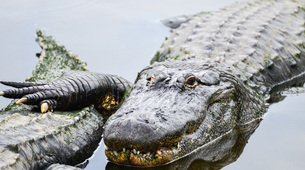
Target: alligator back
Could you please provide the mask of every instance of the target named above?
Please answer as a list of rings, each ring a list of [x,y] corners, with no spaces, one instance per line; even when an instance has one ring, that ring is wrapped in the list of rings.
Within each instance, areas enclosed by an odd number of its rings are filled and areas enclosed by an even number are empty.
[[[0,169],[43,169],[53,163],[77,164],[92,155],[98,144],[101,139],[103,122],[100,114],[92,110],[87,107],[83,109],[71,112],[61,112],[41,114],[35,107],[21,104],[16,106],[16,100],[13,100],[8,106],[0,110]],[[41,46],[42,50],[39,56],[39,61],[31,76],[27,78],[28,82],[22,85],[43,84],[45,83],[31,83],[29,82],[51,81],[60,77],[65,72],[73,70],[87,70],[85,63],[80,61],[77,55],[74,55],[71,51],[67,51],[65,47],[56,42],[54,37],[45,35],[43,31],[37,30],[37,43]],[[5,83],[11,85],[15,83]]]
[[[305,40],[304,31],[304,1],[298,0],[294,1],[254,1],[237,3],[213,13],[194,18],[189,22],[183,24],[170,35],[166,39],[162,46],[155,55],[151,62],[159,61],[163,61],[169,58],[181,60],[185,58],[209,58],[214,61],[225,63],[231,67],[235,67],[240,72],[235,74],[249,85],[254,84],[258,92],[262,94],[270,93],[271,90],[279,86],[282,88],[297,84],[296,77],[302,77],[305,69],[304,44]]]

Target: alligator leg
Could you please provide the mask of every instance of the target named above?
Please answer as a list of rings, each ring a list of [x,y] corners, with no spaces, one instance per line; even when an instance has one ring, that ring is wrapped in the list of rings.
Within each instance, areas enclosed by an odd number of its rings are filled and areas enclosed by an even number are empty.
[[[0,81],[2,84],[14,87],[17,87],[14,89],[10,89],[0,92],[0,96],[8,98],[21,98],[15,103],[18,104],[23,103],[29,105],[38,105],[40,108],[42,113],[55,110],[73,110],[82,108],[87,106],[91,104],[101,107],[108,107],[107,102],[111,104],[111,102],[118,103],[123,96],[125,92],[129,89],[131,84],[126,80],[122,78],[112,75],[94,73],[79,71],[74,71],[65,73],[62,77],[52,82],[46,83],[14,82],[8,82]]]

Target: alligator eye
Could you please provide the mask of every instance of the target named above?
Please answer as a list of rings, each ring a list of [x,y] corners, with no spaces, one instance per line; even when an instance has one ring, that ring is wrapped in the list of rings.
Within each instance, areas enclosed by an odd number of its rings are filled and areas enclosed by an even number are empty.
[[[198,85],[197,78],[198,77],[193,76],[195,75],[190,74],[188,75],[187,76],[187,77],[185,81],[186,82],[184,82],[187,87],[192,88],[196,87]]]

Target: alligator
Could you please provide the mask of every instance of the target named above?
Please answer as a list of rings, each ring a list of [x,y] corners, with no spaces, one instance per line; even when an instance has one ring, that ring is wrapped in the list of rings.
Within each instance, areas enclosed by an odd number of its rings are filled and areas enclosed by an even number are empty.
[[[110,75],[110,77],[88,72],[69,72],[59,79],[46,83],[21,83],[3,82],[7,84],[18,88],[14,90],[7,90],[0,93],[3,97],[22,98],[16,102],[21,103],[39,105],[42,112],[71,109],[75,103],[84,104],[80,107],[94,104],[93,110],[112,113],[118,108],[116,112],[109,117],[104,126],[104,140],[107,147],[105,152],[109,160],[121,164],[141,166],[154,166],[169,163],[195,153],[198,149],[224,137],[238,127],[246,125],[261,118],[266,111],[266,100],[270,99],[275,93],[288,87],[299,86],[304,83],[305,70],[304,1],[299,0],[273,1],[260,1],[240,2],[215,12],[195,17],[186,23],[182,24],[168,36],[148,66],[139,73],[133,86],[123,94],[130,84],[122,78]],[[102,89],[102,98],[91,93],[100,93],[98,89]],[[112,84],[105,85],[104,81]],[[84,84],[88,84],[88,91]]]
[[[215,12],[194,18],[173,31],[166,39],[152,60],[151,65],[143,69],[139,74],[134,86],[129,91],[123,104],[108,120],[105,125],[104,140],[107,147],[105,152],[109,160],[121,164],[148,166],[153,166],[172,162],[194,152],[201,147],[231,131],[235,127],[245,124],[259,118],[266,110],[265,101],[278,91],[288,87],[303,85],[305,69],[304,44],[305,40],[304,31],[304,1],[251,1],[238,3]]]

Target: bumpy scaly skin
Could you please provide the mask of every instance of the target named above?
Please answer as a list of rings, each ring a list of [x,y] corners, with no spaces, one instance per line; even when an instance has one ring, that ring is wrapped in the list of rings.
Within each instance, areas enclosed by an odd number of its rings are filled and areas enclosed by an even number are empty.
[[[305,60],[304,45],[305,41],[304,30],[304,1],[252,1],[238,3],[218,11],[195,18],[188,22],[183,24],[168,37],[152,60],[152,65],[144,69],[139,75],[136,83],[123,104],[119,110],[109,118],[105,125],[104,141],[107,146],[106,154],[110,160],[118,163],[145,166],[161,165],[180,158],[186,155],[231,131],[235,126],[250,122],[260,117],[265,111],[263,99],[273,92],[288,87],[294,86],[304,82]],[[191,73],[196,80],[188,81]]]
[[[83,161],[93,153],[101,139],[103,122],[103,117],[95,109],[86,107],[76,111],[47,113],[43,114],[34,106],[21,104],[17,105],[15,99],[8,106],[0,111],[0,169],[43,169],[53,163],[58,163],[74,165]],[[33,97],[27,101],[37,104],[46,99],[46,96],[50,95],[49,91],[41,91],[43,89],[50,89],[54,90],[55,99],[59,99],[57,105],[50,106],[50,109],[57,110],[68,109],[77,104],[84,106],[90,104],[95,104],[96,108],[104,113],[112,112],[112,109],[117,107],[117,102],[123,95],[121,88],[128,88],[129,83],[122,79],[115,76],[92,73],[87,72],[86,64],[80,61],[78,56],[67,50],[58,42],[56,42],[54,37],[46,36],[43,31],[37,30],[37,40],[43,51],[39,54],[39,61],[31,76],[27,78],[27,82],[23,83],[9,82],[3,82],[1,83],[23,89],[15,89],[4,91],[4,95],[10,97],[21,97],[26,94],[32,92],[39,92],[29,96]],[[99,93],[100,97],[94,98],[95,93]],[[72,94],[77,88],[80,93]],[[61,75],[65,72],[68,72],[63,76]],[[77,97],[77,102],[73,103]],[[61,86],[64,84],[68,86]],[[87,98],[90,94],[92,96]]]
[[[304,1],[259,1],[241,2],[212,13],[197,17],[187,23],[182,24],[179,28],[173,31],[173,34],[169,35],[151,62],[159,61],[163,61],[169,58],[180,60],[190,57],[203,58],[209,58],[214,61],[218,61],[234,67],[241,71],[237,75],[249,84],[253,83],[258,86],[259,91],[264,94],[271,90],[275,86],[303,73],[305,62],[303,57],[305,37],[304,36]]]

